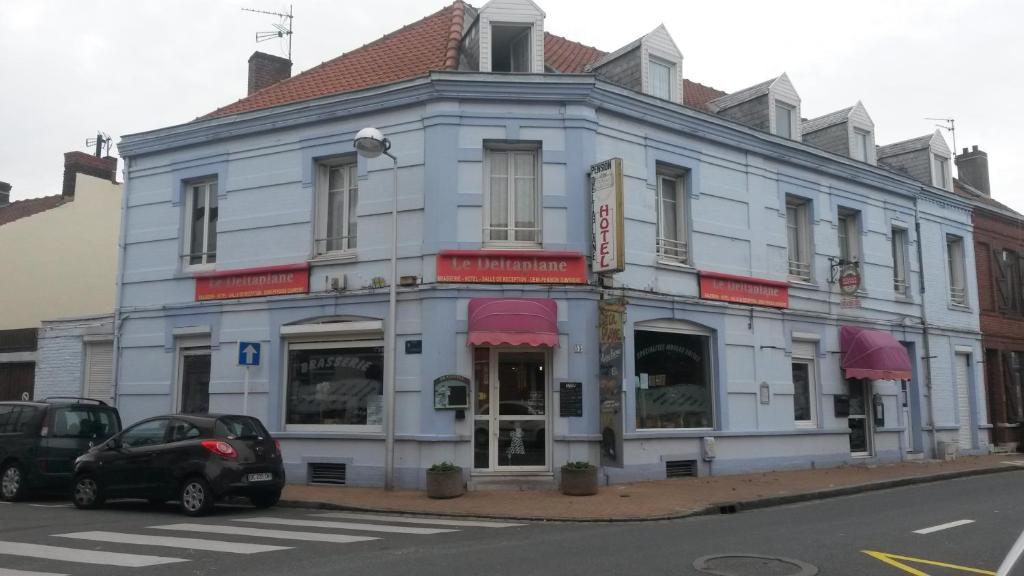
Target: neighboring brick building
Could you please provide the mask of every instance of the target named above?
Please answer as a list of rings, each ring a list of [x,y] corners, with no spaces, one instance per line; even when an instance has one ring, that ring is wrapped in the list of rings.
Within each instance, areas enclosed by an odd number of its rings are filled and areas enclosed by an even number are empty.
[[[972,199],[974,205],[973,218],[977,276],[979,289],[980,321],[983,337],[986,386],[993,444],[1010,448],[1021,442],[1020,427],[1024,417],[1024,383],[1024,269],[1024,216],[991,198],[990,194],[986,153],[975,146],[969,151],[966,147],[956,159],[960,179],[955,182],[957,193]]]

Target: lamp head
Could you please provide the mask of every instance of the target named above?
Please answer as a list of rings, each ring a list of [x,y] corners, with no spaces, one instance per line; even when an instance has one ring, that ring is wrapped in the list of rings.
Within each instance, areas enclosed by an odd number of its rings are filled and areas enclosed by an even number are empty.
[[[388,151],[390,147],[390,142],[378,129],[371,127],[367,127],[360,130],[354,139],[353,144],[356,149],[358,154],[366,158],[375,158]]]

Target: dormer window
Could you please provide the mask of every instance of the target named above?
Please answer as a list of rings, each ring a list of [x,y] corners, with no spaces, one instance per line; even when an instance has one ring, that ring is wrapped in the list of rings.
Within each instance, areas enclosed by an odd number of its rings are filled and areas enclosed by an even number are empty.
[[[861,129],[854,129],[854,145],[850,155],[855,159],[861,161],[866,161],[870,158],[869,147],[871,140],[871,136],[869,132]]]
[[[793,107],[781,102],[775,102],[775,134],[788,139],[792,139]]]
[[[945,189],[948,178],[949,171],[948,167],[949,159],[938,155],[933,155],[933,186],[938,188]]]
[[[492,28],[491,70],[497,72],[531,72],[531,56],[530,52],[531,40],[531,26],[511,25],[500,25],[494,24]]]
[[[659,98],[669,100],[672,95],[672,71],[673,67],[670,63],[654,58],[650,58],[649,62],[650,90],[651,95]]]

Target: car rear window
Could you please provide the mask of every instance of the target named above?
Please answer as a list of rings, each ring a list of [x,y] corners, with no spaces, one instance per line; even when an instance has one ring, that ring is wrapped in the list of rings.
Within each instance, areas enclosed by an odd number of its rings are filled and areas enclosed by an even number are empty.
[[[0,433],[22,433],[26,431],[29,423],[36,414],[38,409],[34,406],[16,405],[7,404],[9,405],[0,405]]]
[[[89,406],[65,406],[54,409],[50,430],[51,437],[60,438],[107,439],[118,431],[117,420],[112,410],[99,407]]]
[[[218,419],[215,425],[215,432],[217,436],[222,437],[243,439],[264,436],[269,436],[269,434],[258,419],[252,417],[242,416],[226,416]]]

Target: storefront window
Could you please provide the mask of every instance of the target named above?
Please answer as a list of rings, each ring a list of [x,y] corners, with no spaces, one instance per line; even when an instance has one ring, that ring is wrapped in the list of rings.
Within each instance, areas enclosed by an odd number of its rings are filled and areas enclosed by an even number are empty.
[[[1007,379],[1005,377],[1007,418],[1007,423],[1024,423],[1024,376],[1022,362],[1023,352],[1011,352],[1005,355],[1007,362]]]
[[[380,426],[383,421],[382,407],[383,389],[383,348],[378,346],[351,346],[340,343],[291,344],[288,354],[288,368],[286,425]]]
[[[642,429],[663,428],[713,428],[712,374],[710,336],[703,334],[637,330],[634,335],[637,400],[636,405],[637,427]]]

